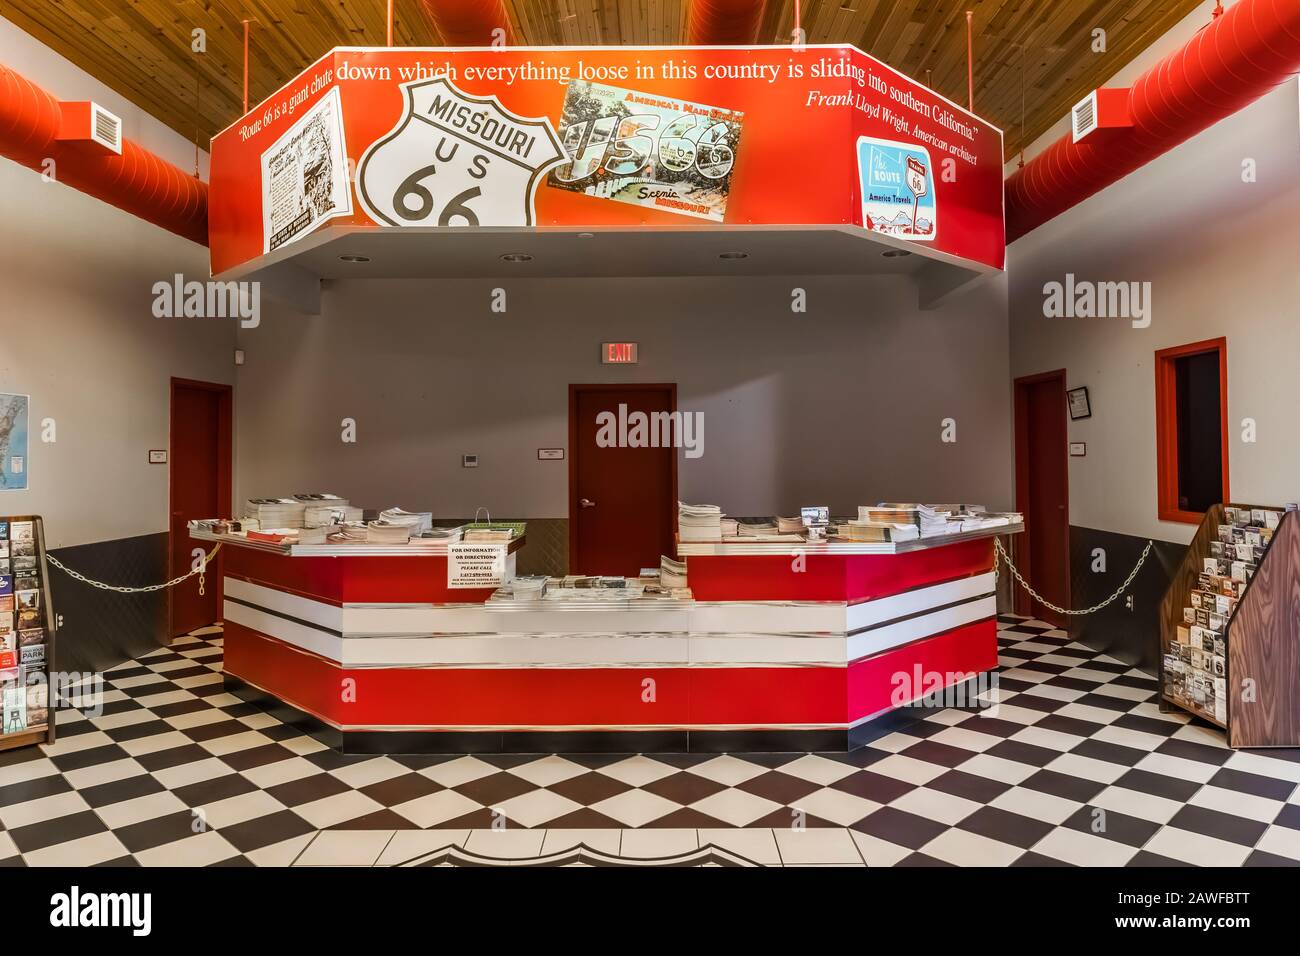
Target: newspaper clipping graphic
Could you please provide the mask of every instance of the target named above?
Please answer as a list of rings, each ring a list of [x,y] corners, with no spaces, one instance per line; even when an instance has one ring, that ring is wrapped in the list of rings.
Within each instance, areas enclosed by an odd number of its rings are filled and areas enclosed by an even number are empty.
[[[264,252],[270,252],[305,235],[327,219],[352,212],[339,94],[337,89],[332,89],[304,115],[261,156]]]
[[[560,136],[571,160],[550,172],[549,186],[722,223],[724,219],[743,122],[742,112],[583,81],[570,82],[563,105]]]

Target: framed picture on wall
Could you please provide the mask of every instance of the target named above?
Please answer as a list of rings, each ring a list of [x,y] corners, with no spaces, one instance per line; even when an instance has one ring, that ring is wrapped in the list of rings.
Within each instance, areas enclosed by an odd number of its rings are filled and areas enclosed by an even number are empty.
[[[1091,410],[1088,389],[1086,386],[1067,390],[1067,396],[1070,418],[1074,420],[1086,419],[1091,417]]]

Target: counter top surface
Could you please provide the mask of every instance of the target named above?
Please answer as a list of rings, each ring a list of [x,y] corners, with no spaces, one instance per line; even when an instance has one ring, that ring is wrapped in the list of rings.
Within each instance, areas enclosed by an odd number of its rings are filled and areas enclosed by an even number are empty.
[[[426,540],[416,539],[406,544],[335,543],[311,544],[297,544],[252,540],[237,534],[217,534],[194,528],[189,528],[190,537],[197,540],[220,542],[224,544],[291,557],[417,557],[446,556],[448,552],[448,543],[444,540]],[[508,553],[513,553],[519,550],[526,540],[526,534],[509,541]]]
[[[787,555],[796,550],[809,555],[890,555],[937,548],[962,542],[1019,533],[1025,529],[1022,522],[954,534],[938,535],[900,542],[876,542],[852,541],[835,538],[816,542],[802,541],[761,541],[738,538],[729,538],[719,541],[679,541],[677,545],[678,556],[724,556]]]

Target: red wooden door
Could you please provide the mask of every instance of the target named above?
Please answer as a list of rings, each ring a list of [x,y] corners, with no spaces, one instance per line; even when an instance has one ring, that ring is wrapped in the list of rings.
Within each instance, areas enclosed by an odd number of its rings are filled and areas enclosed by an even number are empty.
[[[1021,569],[1031,585],[1047,600],[1061,607],[1068,607],[1070,595],[1069,548],[1067,407],[1064,370],[1016,380],[1016,436],[1017,508],[1025,514],[1025,540],[1018,549]],[[1018,605],[1034,617],[1062,627],[1066,622],[1062,616],[1031,599]]]
[[[677,449],[670,447],[629,447],[625,444],[602,447],[597,439],[603,412],[619,418],[621,405],[625,414],[675,411],[675,385],[586,386],[576,385],[570,387],[570,572],[584,574],[636,575],[641,568],[658,567],[660,556],[675,554],[676,476]]]
[[[182,575],[192,567],[193,549],[203,545],[188,536],[188,520],[230,516],[230,386],[173,380],[171,406],[170,489],[170,576]],[[171,589],[170,635],[174,637],[221,620],[219,567],[210,567],[206,575],[204,594],[200,596],[197,576]]]

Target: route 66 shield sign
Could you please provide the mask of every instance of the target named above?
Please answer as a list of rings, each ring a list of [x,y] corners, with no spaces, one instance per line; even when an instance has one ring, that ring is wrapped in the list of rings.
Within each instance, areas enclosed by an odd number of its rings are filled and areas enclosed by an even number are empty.
[[[398,226],[530,226],[534,224],[534,195],[540,175],[567,157],[547,117],[521,117],[506,109],[496,97],[476,97],[465,94],[444,77],[402,83],[406,101],[405,113],[396,126],[367,149],[358,165],[357,188],[360,204],[376,223]]]

